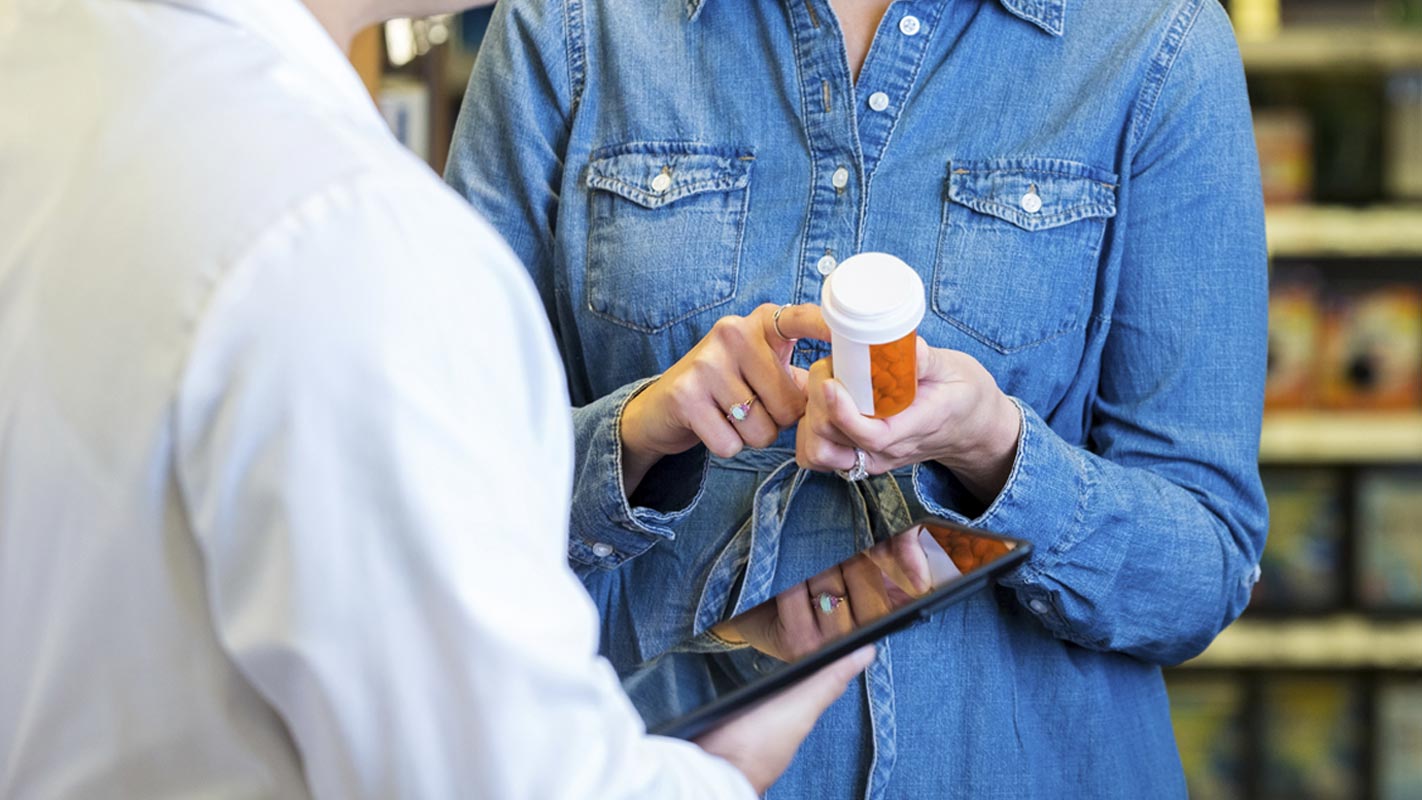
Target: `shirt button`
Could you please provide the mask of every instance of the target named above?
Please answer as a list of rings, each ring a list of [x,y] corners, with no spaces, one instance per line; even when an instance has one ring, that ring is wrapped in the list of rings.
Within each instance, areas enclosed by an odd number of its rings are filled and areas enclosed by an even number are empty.
[[[907,15],[900,19],[899,28],[901,33],[907,36],[912,36],[919,32],[921,25],[919,19],[911,15]]]
[[[659,194],[664,192],[671,186],[672,180],[668,173],[664,172],[657,175],[653,180],[651,184],[653,191]]]
[[[868,100],[868,104],[871,109],[877,112],[883,112],[889,105],[889,97],[883,92],[876,92],[871,94]]]
[[[832,255],[826,254],[818,260],[816,267],[818,272],[823,276],[828,276],[834,270],[837,265],[837,261]]]
[[[599,542],[593,545],[591,549],[594,555],[599,558],[605,558],[609,556],[614,552],[614,548],[610,544]]]
[[[842,189],[847,186],[849,179],[849,171],[844,167],[839,167],[833,173],[831,179],[832,186],[837,189]]]
[[[1032,599],[1029,603],[1029,608],[1035,613],[1042,615],[1048,613],[1049,607],[1045,602],[1040,599]]]
[[[1022,209],[1030,214],[1035,214],[1042,208],[1042,200],[1035,190],[1031,190],[1023,196],[1020,202]]]

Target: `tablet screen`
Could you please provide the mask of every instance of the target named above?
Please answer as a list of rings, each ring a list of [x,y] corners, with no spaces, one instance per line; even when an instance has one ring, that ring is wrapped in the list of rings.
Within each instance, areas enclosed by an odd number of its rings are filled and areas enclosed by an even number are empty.
[[[987,585],[989,579],[1020,562],[1031,548],[1027,543],[940,520],[925,520],[725,621],[634,669],[622,681],[652,733],[691,738],[724,718],[864,644],[896,631]]]

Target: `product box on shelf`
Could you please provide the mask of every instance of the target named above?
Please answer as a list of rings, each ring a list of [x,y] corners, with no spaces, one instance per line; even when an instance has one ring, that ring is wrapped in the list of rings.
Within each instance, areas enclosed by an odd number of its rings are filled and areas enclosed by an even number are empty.
[[[1378,689],[1375,715],[1377,728],[1376,733],[1377,793],[1380,800],[1413,800],[1422,796],[1422,678],[1414,677],[1410,679],[1396,678],[1385,681]]]
[[[1360,476],[1357,489],[1358,587],[1360,603],[1368,608],[1422,610],[1422,468],[1378,469],[1364,471]]]
[[[1353,409],[1395,409],[1416,408],[1422,401],[1422,291],[1412,285],[1380,285],[1370,289],[1339,293],[1332,297],[1323,329],[1320,397],[1326,407]]]
[[[1263,768],[1260,778],[1260,796],[1266,798],[1310,798],[1314,800],[1350,800],[1361,796],[1365,766],[1364,729],[1364,695],[1360,681],[1350,676],[1314,676],[1278,675],[1262,681],[1260,719]]]
[[[1262,474],[1271,514],[1267,544],[1261,558],[1261,576],[1253,591],[1250,609],[1298,611],[1323,611],[1339,607],[1343,600],[1343,591],[1339,577],[1342,572],[1345,520],[1343,505],[1343,480],[1339,471],[1327,469],[1274,469],[1264,470]]]
[[[1182,674],[1177,672],[1170,675],[1169,692],[1174,733],[1185,771],[1190,797],[1222,800],[1245,797],[1246,727],[1244,723],[1245,693],[1242,681],[1230,675]]]
[[[1280,107],[1276,108],[1256,108],[1253,113],[1253,122],[1260,167],[1264,201],[1267,206],[1306,203],[1312,198],[1314,160],[1312,124],[1307,113],[1303,109]]]
[[[1422,201],[1422,70],[1395,74],[1389,78],[1386,90],[1387,96],[1385,187],[1392,199],[1400,201]]]
[[[1290,409],[1312,406],[1316,399],[1317,369],[1323,314],[1317,283],[1305,281],[1290,281],[1278,285],[1270,292],[1268,328],[1268,359],[1265,401],[1267,409]]]

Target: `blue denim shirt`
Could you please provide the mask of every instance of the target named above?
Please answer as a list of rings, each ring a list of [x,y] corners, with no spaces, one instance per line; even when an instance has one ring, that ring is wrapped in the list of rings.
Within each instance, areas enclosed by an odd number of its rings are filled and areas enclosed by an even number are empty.
[[[997,586],[886,642],[864,679],[825,715],[771,796],[828,798],[1019,797],[1163,798],[1185,794],[1160,668],[1196,655],[1246,606],[1268,523],[1257,467],[1266,327],[1266,262],[1259,180],[1241,66],[1227,18],[1215,0],[896,0],[883,19],[855,84],[828,0],[502,0],[474,69],[447,176],[520,254],[540,289],[568,370],[577,437],[576,491],[568,555],[603,612],[603,651],[623,670],[844,557],[926,511],[1033,540],[1034,557]],[[920,333],[932,345],[965,351],[981,361],[1022,409],[1021,439],[1007,486],[984,508],[941,466],[926,463],[856,485],[794,467],[792,431],[773,447],[722,461],[699,449],[661,462],[629,501],[620,483],[618,420],[627,398],[690,349],[720,317],[768,303],[813,302],[837,260],[867,250],[891,252],[920,270],[930,297]],[[795,357],[802,367],[827,353],[823,343],[802,341]],[[764,660],[742,652],[739,669],[765,669]]]

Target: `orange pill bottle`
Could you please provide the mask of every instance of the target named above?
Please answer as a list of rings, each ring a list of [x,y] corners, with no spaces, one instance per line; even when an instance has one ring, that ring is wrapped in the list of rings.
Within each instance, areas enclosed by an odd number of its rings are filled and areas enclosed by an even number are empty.
[[[926,308],[924,286],[918,273],[897,257],[882,253],[861,253],[843,261],[824,282],[820,307],[832,334],[831,346],[834,377],[844,385],[861,413],[882,419],[898,413],[913,403],[916,390],[916,333]]]

